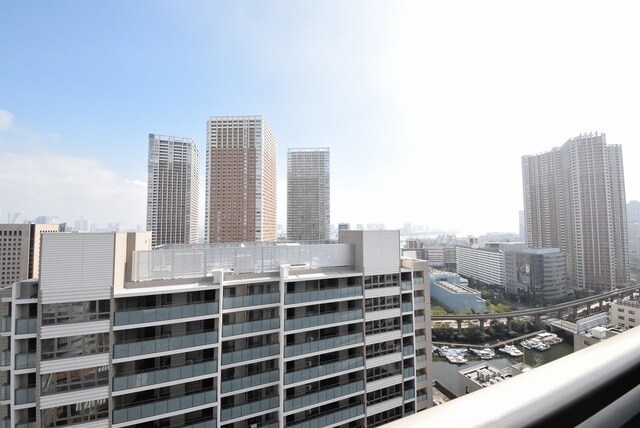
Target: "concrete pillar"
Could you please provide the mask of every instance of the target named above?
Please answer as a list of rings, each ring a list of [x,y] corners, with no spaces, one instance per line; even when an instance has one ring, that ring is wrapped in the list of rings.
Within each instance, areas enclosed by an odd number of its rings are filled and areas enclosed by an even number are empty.
[[[603,300],[600,300],[599,303],[599,309],[602,310],[603,306]]]
[[[512,324],[513,318],[511,317],[507,318],[506,319],[506,324],[508,331],[511,331],[512,329]]]
[[[534,318],[535,320],[535,324],[537,328],[540,328],[541,326],[541,315],[539,314],[535,314]]]
[[[573,315],[574,319],[576,319],[578,315],[578,308],[579,307],[575,306],[573,308]]]
[[[458,335],[462,335],[462,320],[457,320],[457,325]]]
[[[484,320],[482,319],[480,319],[479,322],[480,327],[483,333],[484,333]]]

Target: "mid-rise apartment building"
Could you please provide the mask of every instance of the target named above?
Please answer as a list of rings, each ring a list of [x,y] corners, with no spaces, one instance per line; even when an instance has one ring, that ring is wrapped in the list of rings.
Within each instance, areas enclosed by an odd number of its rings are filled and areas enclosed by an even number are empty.
[[[237,242],[275,242],[277,238],[276,212],[277,178],[277,140],[266,120],[261,116],[226,116],[210,118],[207,124],[206,198],[205,203],[205,242],[212,243]]]
[[[459,275],[484,285],[489,285],[498,286],[504,288],[506,285],[505,256],[502,250],[495,248],[478,248],[472,247],[456,246],[456,268]]]
[[[193,139],[153,134],[149,134],[148,149],[148,167],[147,230],[152,232],[152,245],[177,244],[196,244],[198,235],[199,183],[199,152]]]
[[[47,233],[56,233],[61,231],[62,226],[57,224],[0,224],[0,286],[9,285],[14,282],[39,276],[39,268],[41,235]]]
[[[618,285],[622,285],[629,281],[629,257],[626,204],[622,150],[620,145],[607,145],[605,134],[591,133],[570,139],[563,145],[548,152],[522,157],[522,164],[526,243],[531,247],[558,247],[566,253],[568,282],[572,288],[600,292],[609,291]]]
[[[640,324],[640,300],[627,300],[621,299],[610,303],[610,314],[611,324],[618,326],[624,329],[636,327]]]
[[[287,154],[287,239],[294,242],[315,241],[325,241],[330,239],[330,155],[329,148],[289,148]]]
[[[429,407],[431,402],[429,282],[427,262],[400,257],[398,231],[341,231],[340,243],[319,245],[264,244],[180,246],[151,250],[150,233],[60,234],[43,238],[40,278],[18,282],[1,290],[2,330],[0,408],[5,416],[4,427],[40,426],[143,427],[373,427]]]

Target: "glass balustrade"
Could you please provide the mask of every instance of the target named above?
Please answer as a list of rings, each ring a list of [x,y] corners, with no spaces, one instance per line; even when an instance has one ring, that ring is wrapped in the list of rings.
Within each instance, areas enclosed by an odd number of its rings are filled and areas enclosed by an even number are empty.
[[[3,317],[2,320],[0,327],[0,332],[6,333],[11,331],[11,317]]]
[[[10,385],[2,385],[0,388],[0,401],[10,400],[11,396],[10,387]]]
[[[15,426],[15,428],[37,428],[38,426],[34,420],[33,422],[17,423]]]
[[[279,407],[279,399],[277,396],[237,406],[221,409],[221,421],[225,421],[242,417],[252,414],[269,410]]]
[[[401,285],[402,290],[410,290],[412,289],[412,285],[411,281],[403,281],[402,280]]]
[[[309,353],[316,352],[357,344],[363,342],[363,334],[360,332],[351,334],[310,341],[303,342],[292,345],[286,346],[285,351],[285,357],[291,357]]]
[[[420,316],[415,316],[415,321],[416,323],[420,323],[425,322],[425,318],[426,319],[424,315],[418,315]]]
[[[183,410],[208,404],[214,404],[216,401],[216,390],[209,390],[193,394],[167,399],[158,399],[120,409],[113,410],[113,423],[117,424],[155,416]]]
[[[237,335],[261,332],[268,330],[279,329],[280,323],[280,318],[270,318],[254,321],[224,325],[222,330],[223,334],[223,337],[227,337]]]
[[[427,357],[427,355],[425,354],[418,354],[416,357],[416,361],[419,362],[426,361]]]
[[[411,302],[403,302],[402,305],[402,312],[409,312],[413,311],[413,307]]]
[[[280,292],[270,293],[251,295],[228,297],[223,297],[223,309],[230,309],[242,307],[256,306],[261,305],[274,304],[279,303],[280,299],[280,295]]]
[[[408,345],[403,347],[403,356],[406,356],[411,355],[414,353],[414,349],[413,345]]]
[[[427,375],[425,374],[421,374],[417,376],[417,381],[420,382],[426,382],[427,378]]]
[[[413,283],[419,284],[423,284],[424,282],[424,277],[414,277],[413,281],[415,282]]]
[[[217,362],[213,360],[204,362],[169,368],[165,368],[152,371],[114,377],[113,382],[113,391],[119,391],[134,388],[142,387],[195,377],[210,374],[214,374],[216,371]]]
[[[344,287],[338,288],[317,290],[293,293],[289,293],[285,295],[285,304],[294,304],[325,300],[346,298],[351,297],[362,296],[362,288],[358,285],[353,287]]]
[[[351,419],[361,416],[364,416],[364,407],[362,404],[346,408],[333,412],[327,413],[314,417],[307,418],[292,424],[288,424],[288,428],[322,428],[329,425],[333,425]]]
[[[417,342],[421,342],[426,341],[426,335],[418,335],[417,334],[416,339]]]
[[[9,366],[11,362],[11,352],[9,351],[4,351],[0,353],[0,366]]]
[[[330,324],[340,323],[362,319],[362,309],[355,309],[357,310],[342,311],[296,318],[285,320],[285,329],[286,331],[313,327]]]
[[[37,318],[22,318],[16,320],[16,334],[32,334],[37,332]]]
[[[123,358],[176,350],[200,346],[211,345],[217,343],[217,331],[192,334],[174,337],[146,340],[141,340],[129,343],[119,343],[114,345],[114,358]]]
[[[279,370],[275,370],[269,372],[261,373],[254,375],[228,380],[223,380],[221,384],[221,393],[236,391],[261,385],[272,382],[276,382],[279,381]]]
[[[414,301],[418,303],[423,302],[425,302],[425,297],[423,296],[415,296],[414,299]]]
[[[215,418],[208,420],[190,424],[186,426],[182,428],[217,428],[217,422]]]
[[[316,404],[348,395],[356,393],[364,393],[364,381],[356,381],[347,384],[314,392],[306,393],[302,396],[286,400],[284,404],[284,411],[286,412]]]
[[[240,362],[243,362],[278,355],[280,351],[279,343],[270,345],[259,347],[228,352],[223,352],[222,357],[222,365],[232,364]]]
[[[15,389],[15,404],[17,405],[29,403],[35,403],[36,393],[36,387],[30,388]]]
[[[35,368],[36,364],[36,353],[22,353],[16,355],[15,365],[15,369],[18,370],[33,368]]]
[[[350,359],[327,363],[291,372],[285,374],[284,379],[284,384],[289,384],[304,381],[322,376],[329,375],[361,367],[363,367],[364,363],[363,357],[356,357]]]
[[[404,392],[404,400],[411,400],[415,398],[415,391],[412,387],[411,389],[405,389]]]
[[[114,325],[118,326],[125,325],[138,324],[178,319],[213,315],[218,313],[218,302],[201,303],[177,306],[171,306],[125,311],[116,311]]]
[[[405,367],[403,371],[404,378],[414,377],[414,368],[412,367]]]
[[[403,334],[409,334],[413,332],[413,324],[409,323],[410,324],[404,324],[403,327]]]

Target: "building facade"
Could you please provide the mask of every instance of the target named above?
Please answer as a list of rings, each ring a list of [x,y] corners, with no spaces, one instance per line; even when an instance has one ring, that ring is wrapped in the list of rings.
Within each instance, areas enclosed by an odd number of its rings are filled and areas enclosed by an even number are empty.
[[[567,272],[570,286],[577,289],[600,292],[608,291],[629,281],[629,257],[624,176],[621,145],[607,145],[605,134],[591,133],[572,138],[561,147],[542,154],[523,156],[522,161],[523,187],[525,213],[526,241],[530,247],[556,247],[565,252],[567,260]]]
[[[45,236],[42,247],[41,278],[17,283],[2,290],[0,309],[4,314],[0,336],[5,342],[2,352],[0,408],[5,417],[4,426],[57,426],[73,424],[95,427],[159,426],[164,427],[289,427],[326,426],[373,427],[429,407],[431,401],[429,284],[428,269],[424,261],[400,258],[398,232],[342,232],[341,243],[318,245],[205,245],[151,250],[150,233],[64,234]]]
[[[152,245],[177,244],[196,244],[198,235],[199,183],[199,152],[193,139],[153,134],[149,134],[148,149],[148,170],[147,231],[152,232]]]
[[[461,246],[456,246],[456,268],[459,275],[484,285],[501,287],[503,290],[506,285],[505,256],[503,251],[495,248],[477,248]]]
[[[289,148],[287,154],[287,240],[292,241],[325,241],[330,239],[330,155],[329,148]]]
[[[445,308],[451,311],[459,311],[483,314],[486,310],[486,301],[481,298],[481,292],[467,286],[465,280],[462,284],[459,275],[450,272],[430,271],[430,294],[432,299]]]
[[[508,293],[530,301],[536,300],[549,301],[559,300],[567,296],[567,282],[565,253],[556,248],[528,248],[515,251],[505,251],[506,281],[506,288]]]
[[[212,243],[235,242],[275,242],[277,238],[276,200],[277,190],[277,139],[263,116],[226,116],[224,117],[211,117],[207,123],[206,199],[205,204],[205,242]]]
[[[636,300],[618,300],[610,303],[610,315],[611,323],[623,329],[627,329],[637,327],[640,323],[640,301]]]
[[[61,231],[62,225],[54,224],[0,224],[0,286],[10,285],[14,282],[39,276],[39,268],[41,235],[45,233],[56,233]]]

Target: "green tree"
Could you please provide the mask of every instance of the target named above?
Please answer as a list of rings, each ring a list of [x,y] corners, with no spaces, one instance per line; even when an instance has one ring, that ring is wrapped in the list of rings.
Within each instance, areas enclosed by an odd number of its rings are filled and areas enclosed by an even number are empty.
[[[445,325],[438,325],[432,329],[432,334],[433,338],[437,341],[441,341],[448,342],[455,338],[456,333],[453,328],[448,325],[444,324]]]
[[[484,333],[482,329],[478,326],[476,325],[471,325],[464,330],[464,335],[469,341],[474,342],[480,342],[484,337]]]

